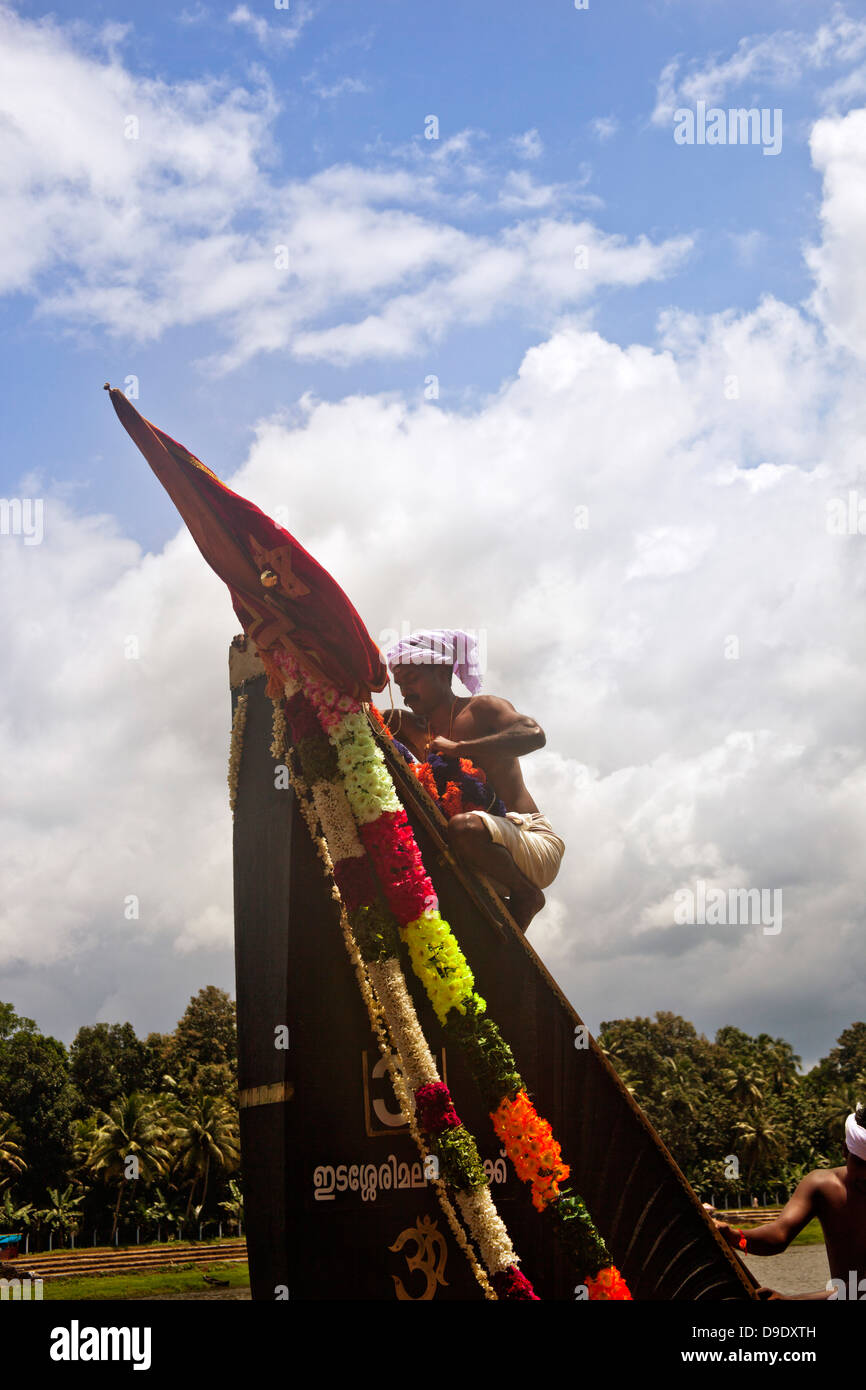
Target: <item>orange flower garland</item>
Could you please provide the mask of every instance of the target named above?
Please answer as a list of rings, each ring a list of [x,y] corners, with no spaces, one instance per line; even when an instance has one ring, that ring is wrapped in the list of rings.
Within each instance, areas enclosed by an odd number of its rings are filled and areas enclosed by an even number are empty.
[[[625,1281],[618,1269],[611,1265],[599,1271],[597,1275],[585,1279],[590,1301],[633,1301]]]
[[[521,1089],[512,1100],[505,1096],[491,1117],[496,1134],[502,1142],[519,1178],[530,1183],[533,1204],[539,1212],[560,1196],[559,1183],[566,1181],[571,1169],[561,1161],[561,1147],[554,1137],[550,1123],[539,1116],[525,1091]]]

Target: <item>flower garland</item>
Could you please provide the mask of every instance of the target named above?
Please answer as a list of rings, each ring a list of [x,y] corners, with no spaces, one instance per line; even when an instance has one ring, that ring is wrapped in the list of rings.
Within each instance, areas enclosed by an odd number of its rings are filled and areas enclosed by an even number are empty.
[[[357,701],[309,675],[293,659],[280,653],[279,663],[286,672],[287,718],[301,758],[325,776],[334,766],[313,733],[312,713],[331,744],[354,826],[343,823],[344,843],[354,851],[334,861],[334,875],[352,921],[349,899],[354,901],[360,950],[368,964],[396,957],[394,926],[408,946],[413,966],[446,1030],[466,1046],[468,1058],[491,1109],[494,1126],[519,1177],[531,1185],[534,1206],[552,1212],[558,1232],[587,1281],[590,1298],[628,1299],[629,1293],[583,1203],[560,1185],[570,1175],[549,1125],[536,1112],[515,1069],[512,1055],[493,1022],[483,1017],[487,1005],[474,991],[474,978],[448,924],[440,917],[437,899],[370,723]],[[348,831],[355,829],[379,879],[389,911],[382,908],[369,866],[352,863],[360,857]],[[438,1137],[446,1165],[458,1157],[453,1141],[444,1137],[452,1127],[447,1125]],[[469,1155],[464,1151],[457,1166],[471,1192],[474,1176]]]
[[[236,806],[239,772],[242,754],[243,738],[246,720],[248,695],[244,694],[238,696],[232,723],[229,762],[227,781],[228,781],[230,807],[234,818]]]
[[[372,1030],[376,1036],[379,1050],[387,1065],[401,1113],[418,1148],[423,1164],[428,1156],[427,1147],[417,1125],[414,1108],[407,1089],[403,1072],[395,1057],[393,1039],[386,1035],[383,1008],[376,995],[353,934],[339,891],[333,878],[333,864],[316,815],[309,789],[305,787],[289,762],[287,766],[291,782],[318,854],[332,883],[332,896],[340,910],[340,922],[346,948],[355,971]],[[435,1182],[438,1199],[454,1236],[465,1255],[486,1299],[496,1301],[497,1295],[478,1261],[452,1206],[441,1176]],[[274,699],[274,738],[271,748],[276,757],[281,757],[285,748],[285,720],[280,699]],[[398,1051],[399,1062],[405,1066],[405,1060]],[[278,737],[277,729],[282,731],[282,738]]]
[[[415,760],[397,739],[390,735],[379,711],[371,704],[368,711],[371,717],[392,739],[398,750],[405,754],[408,767],[448,820],[458,814],[476,810],[504,817],[506,813],[505,804],[488,784],[486,774],[468,759],[447,757],[442,754],[432,754],[424,761]]]
[[[284,715],[332,860],[333,878],[362,959],[415,1096],[429,1084],[442,1086],[399,966],[396,923],[381,899],[362,839],[375,820],[388,813],[404,815],[386,770],[384,780],[379,767],[366,768],[356,746],[365,736],[384,767],[362,710],[346,708],[347,699],[330,690],[333,703],[323,702],[323,723],[341,734],[328,741],[316,719],[316,713],[299,684],[296,670],[286,669]],[[491,1273],[493,1287],[502,1296],[536,1299],[527,1280],[516,1277],[517,1258],[505,1227],[490,1198],[486,1176],[472,1135],[459,1123],[422,1131],[439,1162],[441,1177],[454,1188],[463,1216]]]

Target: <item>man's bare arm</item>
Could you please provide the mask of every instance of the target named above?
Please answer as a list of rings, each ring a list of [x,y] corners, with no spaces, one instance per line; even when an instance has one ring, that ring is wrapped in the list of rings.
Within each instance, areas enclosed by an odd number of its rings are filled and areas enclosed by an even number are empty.
[[[745,1252],[754,1255],[773,1255],[785,1250],[793,1239],[816,1214],[816,1201],[819,1173],[811,1173],[800,1182],[785,1207],[776,1219],[744,1234],[746,1241]],[[717,1228],[732,1248],[739,1248],[739,1233],[726,1223],[716,1222]]]
[[[469,758],[486,755],[519,757],[543,747],[546,742],[545,734],[535,720],[519,713],[509,701],[494,696],[477,696],[473,706],[473,713],[484,728],[491,731],[474,739],[457,742],[455,756]]]

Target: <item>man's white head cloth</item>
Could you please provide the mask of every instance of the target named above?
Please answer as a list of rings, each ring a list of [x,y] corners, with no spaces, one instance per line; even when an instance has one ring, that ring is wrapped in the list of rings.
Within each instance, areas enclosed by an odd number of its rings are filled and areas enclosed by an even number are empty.
[[[399,640],[385,650],[385,658],[390,668],[403,665],[448,665],[472,695],[478,694],[482,687],[477,640],[474,635],[462,630],[421,630]]]
[[[866,1127],[857,1123],[856,1113],[852,1113],[847,1118],[845,1128],[845,1142],[849,1151],[862,1159],[866,1159]]]

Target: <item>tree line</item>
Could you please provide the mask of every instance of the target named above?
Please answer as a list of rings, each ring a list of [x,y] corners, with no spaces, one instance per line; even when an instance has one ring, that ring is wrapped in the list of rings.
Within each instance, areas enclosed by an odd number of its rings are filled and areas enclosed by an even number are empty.
[[[715,1200],[716,1205],[730,1205],[733,1197],[763,1190],[790,1193],[804,1175],[815,1168],[841,1166],[844,1162],[844,1121],[858,1101],[866,1101],[866,1023],[854,1022],[841,1033],[834,1048],[805,1074],[801,1069],[801,1059],[786,1040],[762,1033],[754,1037],[731,1025],[720,1029],[711,1043],[690,1022],[672,1013],[660,1012],[653,1018],[628,1019],[602,1023],[598,1039],[601,1047],[703,1200]]]
[[[134,1227],[150,1236],[194,1234],[204,1225],[215,1230],[219,1221],[238,1227],[242,1214],[237,1086],[236,1006],[225,992],[210,985],[193,998],[173,1033],[138,1038],[131,1024],[99,1024],[80,1028],[70,1048],[39,1031],[34,1020],[18,1016],[11,1004],[0,1003],[0,1232],[29,1231],[32,1249],[45,1244],[49,1232],[54,1244],[65,1243],[72,1231],[99,1230],[110,1240]]]
[[[12,1005],[0,1003],[0,1232],[29,1230],[34,1245],[65,1242],[72,1231],[99,1230],[111,1241],[137,1227],[146,1237],[216,1230],[217,1222],[238,1223],[242,1217],[235,1005],[226,992],[209,985],[193,998],[173,1032],[138,1038],[131,1023],[82,1026],[70,1047],[40,1032],[33,1020],[17,1016]],[[654,1017],[603,1022],[598,1037],[602,1049],[701,1197],[718,1205],[738,1205],[754,1190],[790,1192],[808,1170],[844,1163],[844,1119],[866,1095],[866,1023],[856,1021],[842,1032],[830,1054],[805,1074],[789,1042],[763,1033],[753,1037],[732,1026],[721,1028],[711,1042],[680,1016],[660,1011]]]

